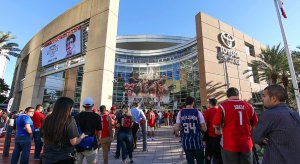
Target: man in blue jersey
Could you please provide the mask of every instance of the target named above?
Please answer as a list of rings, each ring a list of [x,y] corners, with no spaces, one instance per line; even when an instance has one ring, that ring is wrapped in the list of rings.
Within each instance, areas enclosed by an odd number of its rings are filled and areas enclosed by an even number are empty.
[[[20,114],[16,120],[16,128],[17,130],[15,140],[15,145],[11,159],[11,164],[17,164],[19,159],[20,153],[23,153],[21,154],[20,163],[23,164],[28,164],[31,147],[31,143],[32,133],[34,131],[33,122],[31,119],[35,111],[35,108],[31,107],[27,107],[25,110],[24,114]]]
[[[184,127],[183,128],[182,133],[183,131],[182,138],[182,145],[186,155],[187,163],[190,164],[194,164],[194,159],[196,159],[197,163],[198,164],[204,164],[204,156],[201,129],[204,133],[207,130],[205,121],[203,116],[201,112],[194,108],[195,100],[193,97],[188,96],[186,99],[186,108],[181,110],[178,114],[176,120],[175,130],[177,135],[179,135],[180,126]]]

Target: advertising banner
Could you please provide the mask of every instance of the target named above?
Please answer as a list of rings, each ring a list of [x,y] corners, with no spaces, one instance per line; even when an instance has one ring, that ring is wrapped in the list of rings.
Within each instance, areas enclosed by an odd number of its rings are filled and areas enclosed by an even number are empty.
[[[71,57],[77,54],[81,53],[81,32],[80,27],[77,27],[51,40],[45,44],[42,50],[42,66],[45,66],[63,59]]]

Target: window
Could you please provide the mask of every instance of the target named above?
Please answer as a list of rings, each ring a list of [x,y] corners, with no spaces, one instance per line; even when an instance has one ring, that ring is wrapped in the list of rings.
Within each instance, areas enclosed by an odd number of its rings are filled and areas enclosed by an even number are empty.
[[[258,72],[257,68],[255,67],[248,66],[248,70],[249,70],[248,74],[249,76],[250,82],[255,83],[259,83]]]
[[[255,56],[254,49],[253,45],[250,44],[245,42],[245,49],[246,55],[253,56],[254,57]]]

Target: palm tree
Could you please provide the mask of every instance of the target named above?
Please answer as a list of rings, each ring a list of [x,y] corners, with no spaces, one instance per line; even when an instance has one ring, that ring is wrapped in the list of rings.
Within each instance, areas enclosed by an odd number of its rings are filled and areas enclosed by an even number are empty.
[[[286,90],[287,91],[288,91],[289,81],[290,72],[289,71],[289,67],[286,55],[285,49],[280,46],[280,44],[271,48],[268,45],[267,49],[263,50],[262,49],[262,53],[258,55],[258,59],[254,60],[249,63],[249,66],[256,70],[256,75],[260,80],[264,80],[268,82],[268,84],[277,84],[279,79],[281,83],[282,83]],[[300,60],[294,60],[294,67],[296,72],[300,72]],[[249,73],[251,73],[248,77],[254,76],[252,70],[246,70],[245,69],[244,74]]]
[[[268,46],[266,50],[262,50],[262,53],[258,55],[258,60],[254,60],[249,63],[249,66],[256,70],[256,75],[260,80],[264,80],[268,82],[270,84],[276,84],[278,80],[280,77],[280,73],[282,72],[282,68],[286,68],[281,65],[286,61],[284,56],[285,52],[284,49],[280,48],[280,44],[276,46],[274,46],[271,48]],[[245,69],[244,74],[249,73],[248,78],[252,76],[253,76],[253,74],[252,70],[246,70]]]
[[[18,44],[13,42],[11,42],[9,41],[15,39],[15,37],[11,36],[10,32],[0,32],[0,56],[4,56],[9,60],[10,60],[10,56],[17,57],[19,57],[20,54],[18,53],[21,51],[18,47]]]

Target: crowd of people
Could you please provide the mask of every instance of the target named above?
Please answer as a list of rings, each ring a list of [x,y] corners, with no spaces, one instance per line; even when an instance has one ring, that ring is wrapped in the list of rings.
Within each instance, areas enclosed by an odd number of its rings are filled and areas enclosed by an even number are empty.
[[[32,142],[34,142],[34,159],[39,161],[44,164],[52,163],[61,164],[74,163],[81,164],[85,158],[88,164],[93,164],[97,163],[97,158],[98,150],[101,148],[103,152],[103,163],[108,164],[109,154],[113,155],[117,159],[121,157],[123,163],[126,163],[126,158],[129,157],[130,163],[133,163],[133,152],[137,147],[137,142],[140,137],[141,131],[141,125],[147,122],[148,141],[155,140],[154,130],[160,127],[164,119],[166,126],[172,125],[174,113],[170,111],[162,112],[150,109],[146,111],[139,109],[139,104],[135,102],[130,107],[124,104],[118,112],[114,105],[107,111],[106,106],[102,105],[97,109],[92,98],[88,97],[83,100],[82,106],[84,110],[80,112],[73,110],[74,101],[67,97],[62,97],[57,100],[52,108],[48,108],[44,110],[42,105],[38,104],[35,108],[31,107],[27,107],[24,111],[12,112],[11,118],[15,119],[15,144],[13,153],[11,159],[11,164],[24,163],[28,163]],[[111,150],[111,144],[115,139],[117,140],[116,151],[114,154]],[[0,111],[0,119],[3,117],[7,123],[8,117]]]
[[[94,100],[88,97],[83,100],[82,106],[84,110],[80,112],[73,111],[74,101],[67,97],[62,97],[57,100],[52,108],[43,109],[42,105],[38,104],[35,108],[27,107],[24,111],[12,112],[9,116],[0,109],[0,133],[5,125],[1,126],[2,122],[6,123],[9,117],[15,120],[15,144],[10,164],[28,163],[32,141],[35,145],[34,158],[44,164],[71,164],[76,163],[81,164],[85,158],[88,164],[96,164],[98,151],[101,147],[103,154],[103,164],[109,164],[109,153],[126,164],[127,156],[133,164],[133,153],[141,134],[141,125],[146,124],[148,141],[155,141],[155,129],[160,128],[162,124],[169,127],[174,127],[174,134],[179,137],[188,164],[202,164],[257,164],[259,159],[256,153],[256,144],[264,148],[263,164],[281,163],[296,164],[300,159],[297,154],[300,150],[300,143],[298,139],[300,135],[300,118],[298,113],[290,109],[286,103],[287,95],[285,89],[279,85],[271,85],[263,90],[263,104],[266,109],[261,115],[259,121],[253,106],[239,98],[239,90],[233,87],[226,91],[228,99],[220,103],[213,97],[208,100],[208,109],[203,112],[195,108],[195,98],[188,96],[184,107],[178,111],[159,111],[151,109],[141,110],[139,104],[135,102],[131,104],[131,109],[128,105],[124,105],[118,110],[114,105],[108,110],[103,104],[98,108],[94,106]],[[112,152],[111,143],[116,139],[116,152]]]
[[[181,134],[183,151],[185,151],[186,159],[188,164],[194,164],[196,159],[197,164],[223,164],[259,164],[259,159],[256,153],[256,144],[264,148],[264,153],[262,161],[263,164],[297,164],[300,160],[300,156],[296,153],[300,152],[300,143],[298,139],[300,136],[300,118],[298,113],[290,108],[286,105],[287,93],[283,87],[279,85],[270,85],[263,90],[262,97],[263,103],[265,110],[261,115],[259,120],[253,107],[248,103],[240,99],[238,89],[233,87],[228,89],[226,92],[228,99],[217,105],[217,100],[213,98],[209,99],[209,109],[204,112],[204,115],[194,107],[195,99],[191,97],[186,97],[186,108],[182,109],[177,115],[175,129],[177,135]]]

